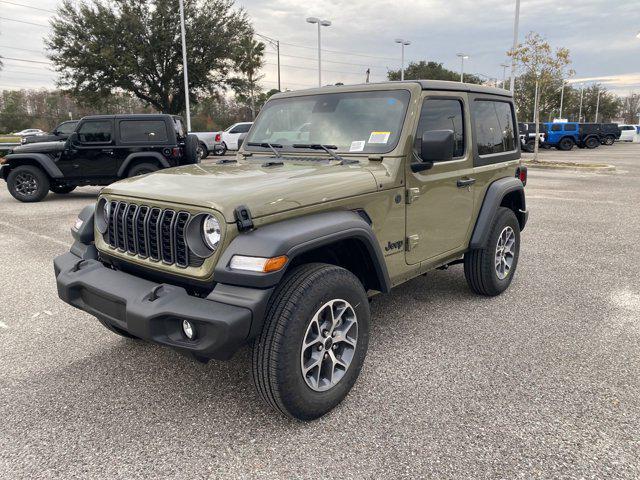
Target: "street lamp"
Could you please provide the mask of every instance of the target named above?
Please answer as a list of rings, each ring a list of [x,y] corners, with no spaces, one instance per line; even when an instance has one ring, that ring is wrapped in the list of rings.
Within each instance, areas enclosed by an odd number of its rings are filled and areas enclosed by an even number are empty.
[[[281,88],[281,80],[280,57],[280,45],[279,40],[274,39],[265,35],[260,34],[255,32],[255,35],[263,39],[267,42],[274,48],[276,49],[277,55],[277,65],[278,87],[278,91],[282,91]]]
[[[503,63],[499,65],[502,67],[503,67],[503,75],[502,88],[505,89],[506,85],[506,69],[511,66],[508,64]]]
[[[185,95],[185,107],[187,127],[187,131],[191,132],[191,118],[190,114],[189,91],[188,73],[187,62],[186,41],[185,26],[184,7],[183,0],[179,0],[179,10],[180,16],[181,36],[182,49],[183,71],[183,76]]]
[[[307,23],[316,24],[318,25],[318,86],[320,87],[322,86],[321,73],[321,26],[327,26],[327,27],[331,25],[331,21],[327,20],[322,20],[316,17],[308,17],[306,20]]]
[[[395,43],[397,43],[401,45],[401,81],[405,80],[404,79],[404,47],[410,45],[411,43],[412,42],[402,39],[399,38],[395,39]]]
[[[563,78],[562,81],[561,94],[560,103],[559,114],[559,118],[562,119],[563,101],[564,91],[565,85],[565,81]]]
[[[461,58],[461,65],[460,82],[463,83],[464,81],[464,60],[469,58],[469,56],[463,53],[457,53],[457,56]]]
[[[515,78],[516,66],[515,59],[513,56],[518,45],[518,29],[519,25],[520,5],[520,0],[516,0],[515,11],[514,23],[513,34],[513,40],[511,60],[510,85],[510,90],[513,95],[515,86]]]

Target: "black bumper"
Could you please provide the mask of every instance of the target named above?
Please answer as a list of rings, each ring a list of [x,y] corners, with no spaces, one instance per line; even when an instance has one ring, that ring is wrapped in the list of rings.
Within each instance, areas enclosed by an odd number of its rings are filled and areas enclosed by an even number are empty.
[[[252,326],[252,318],[264,312],[261,307],[270,292],[258,296],[258,301],[241,306],[223,303],[219,301],[191,296],[183,288],[173,285],[156,283],[119,271],[108,268],[96,260],[82,260],[72,252],[56,257],[54,265],[59,297],[67,303],[89,313],[108,325],[137,337],[168,346],[201,359],[227,359],[247,341]],[[196,328],[196,339],[188,340],[182,332],[182,319],[189,320]],[[262,318],[253,318],[256,321],[262,322]]]

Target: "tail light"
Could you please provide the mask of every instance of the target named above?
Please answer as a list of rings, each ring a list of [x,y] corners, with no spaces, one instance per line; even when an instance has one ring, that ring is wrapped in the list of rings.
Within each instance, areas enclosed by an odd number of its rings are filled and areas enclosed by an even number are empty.
[[[176,158],[182,157],[181,156],[181,149],[178,147],[173,147],[171,152],[173,157]]]
[[[516,169],[516,173],[515,176],[522,182],[523,186],[526,186],[527,180],[527,167],[522,165]]]
[[[219,143],[220,141],[221,143],[221,134],[219,133],[215,135],[215,142]]]

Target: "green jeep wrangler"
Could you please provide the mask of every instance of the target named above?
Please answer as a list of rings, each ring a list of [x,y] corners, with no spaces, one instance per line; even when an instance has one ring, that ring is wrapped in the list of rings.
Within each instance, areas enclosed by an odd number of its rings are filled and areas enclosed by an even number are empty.
[[[331,87],[273,95],[265,105],[234,160],[224,159],[214,164],[179,167],[120,181],[102,190],[96,204],[82,210],[72,230],[74,241],[70,252],[54,259],[59,298],[97,317],[105,327],[122,336],[143,339],[170,346],[199,360],[227,359],[244,344],[251,344],[253,378],[260,396],[274,408],[296,419],[309,420],[322,416],[342,401],[354,384],[364,363],[370,332],[370,298],[436,268],[462,263],[469,288],[481,295],[498,295],[510,286],[519,258],[520,234],[527,221],[524,190],[526,170],[521,164],[513,100],[505,90],[445,81],[408,81]]]

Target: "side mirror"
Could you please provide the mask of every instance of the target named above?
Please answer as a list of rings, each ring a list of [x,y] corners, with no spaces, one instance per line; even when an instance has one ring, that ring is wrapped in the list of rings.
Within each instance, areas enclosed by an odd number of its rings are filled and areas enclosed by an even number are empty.
[[[424,132],[421,139],[420,146],[420,154],[419,156],[422,161],[410,164],[413,172],[420,172],[432,168],[435,162],[450,161],[453,157],[454,145],[454,132],[451,130],[435,130]]]
[[[76,132],[72,132],[69,136],[67,140],[68,145],[74,145],[78,143],[78,133]]]

